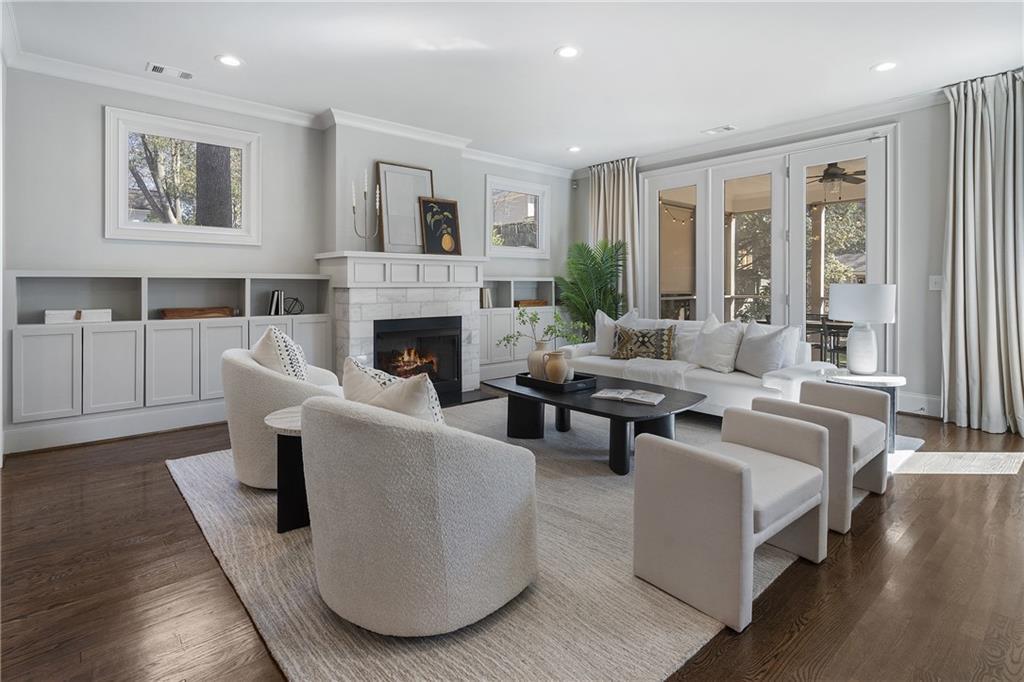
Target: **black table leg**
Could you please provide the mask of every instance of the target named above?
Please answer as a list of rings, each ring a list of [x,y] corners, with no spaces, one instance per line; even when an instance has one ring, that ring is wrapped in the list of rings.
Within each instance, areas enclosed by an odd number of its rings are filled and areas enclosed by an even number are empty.
[[[540,402],[521,398],[513,395],[509,395],[507,413],[507,434],[509,438],[539,439],[544,437],[544,417],[545,405]]]
[[[609,445],[609,465],[612,471],[619,475],[627,475],[630,471],[630,457],[632,449],[632,440],[630,432],[630,423],[620,419],[610,418]]]
[[[635,422],[634,427],[634,432],[637,437],[642,433],[647,433],[674,440],[675,434],[675,415],[669,415],[660,418]]]
[[[556,407],[555,415],[556,419],[556,430],[560,432],[568,432],[571,428],[571,412],[568,408],[560,407]]]
[[[281,533],[307,526],[310,522],[302,456],[301,437],[278,434],[277,476],[277,532]]]

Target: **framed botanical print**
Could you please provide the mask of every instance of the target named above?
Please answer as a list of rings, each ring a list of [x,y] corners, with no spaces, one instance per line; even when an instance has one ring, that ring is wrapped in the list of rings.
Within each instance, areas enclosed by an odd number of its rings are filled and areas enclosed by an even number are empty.
[[[549,210],[549,186],[491,175],[486,175],[486,210],[485,223],[487,232],[485,236],[486,254],[491,257],[509,257],[546,259],[550,257],[550,237],[548,220]]]
[[[461,239],[459,223],[457,201],[430,197],[419,197],[421,221],[423,232],[423,252],[427,254],[450,255],[461,255]]]
[[[253,245],[261,244],[261,197],[260,134],[110,107],[105,107],[106,140],[105,173],[106,196],[104,236],[109,239]]]
[[[432,197],[434,193],[432,170],[386,162],[377,162],[376,167],[378,183],[381,193],[378,219],[380,223],[384,251],[394,253],[423,253],[423,231],[418,197]]]

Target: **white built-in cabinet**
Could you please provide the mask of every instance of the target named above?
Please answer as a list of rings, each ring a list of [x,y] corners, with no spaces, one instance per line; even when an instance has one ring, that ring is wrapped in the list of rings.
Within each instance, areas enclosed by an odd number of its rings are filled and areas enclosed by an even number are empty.
[[[200,399],[200,340],[198,320],[177,320],[146,323],[146,406],[153,406],[196,401]]]
[[[228,349],[249,347],[249,330],[250,322],[242,318],[202,319],[199,324],[200,346],[200,398],[206,400],[223,397],[223,386],[221,378],[221,355]]]
[[[526,369],[526,359],[529,353],[534,350],[534,341],[525,337],[512,349],[496,345],[500,339],[517,330],[529,333],[529,325],[520,325],[516,320],[516,312],[522,300],[545,301],[546,305],[531,305],[527,310],[537,313],[540,318],[537,328],[539,333],[554,321],[557,293],[554,279],[549,277],[529,278],[485,279],[482,287],[490,293],[490,307],[483,307],[484,301],[482,300],[480,328],[481,348],[480,352],[481,374],[482,378],[495,378]],[[561,340],[555,340],[551,348],[559,346]]]
[[[8,323],[12,341],[12,380],[11,423],[82,417],[87,415],[222,399],[220,357],[227,348],[250,348],[270,325],[279,327],[301,346],[309,364],[333,368],[333,340],[331,319],[328,310],[329,277],[325,275],[213,275],[195,276],[81,272],[15,271],[6,273],[7,305],[15,311],[13,324]],[[104,308],[112,309],[112,322],[43,324],[44,310]],[[233,317],[174,320],[160,320],[160,310],[169,307],[198,307],[227,305],[236,311]],[[303,302],[303,314],[267,316],[272,291],[280,289]]]
[[[13,422],[19,422],[75,416],[82,414],[82,325],[52,325],[47,327],[17,328],[12,333],[12,416]]]
[[[89,414],[142,407],[144,403],[144,357],[145,337],[143,324],[138,322],[119,322],[106,324],[87,324],[82,326],[82,414]]]

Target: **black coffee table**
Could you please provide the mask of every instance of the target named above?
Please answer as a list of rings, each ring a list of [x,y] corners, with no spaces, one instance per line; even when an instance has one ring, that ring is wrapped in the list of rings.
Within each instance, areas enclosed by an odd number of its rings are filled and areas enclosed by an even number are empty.
[[[609,445],[609,466],[617,475],[629,474],[633,437],[645,432],[674,439],[675,415],[696,406],[707,397],[703,394],[622,379],[598,376],[596,389],[566,393],[548,392],[516,384],[515,376],[485,381],[481,384],[508,395],[507,434],[510,438],[536,439],[544,437],[545,405],[553,405],[556,409],[556,430],[563,432],[571,429],[571,412],[576,411],[608,418],[610,422]],[[665,398],[655,406],[592,398],[593,393],[606,388],[644,390],[664,394]]]

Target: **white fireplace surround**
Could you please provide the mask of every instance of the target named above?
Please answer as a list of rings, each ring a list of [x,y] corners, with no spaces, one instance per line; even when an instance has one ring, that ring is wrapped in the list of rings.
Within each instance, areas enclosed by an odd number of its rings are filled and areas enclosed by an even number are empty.
[[[374,320],[421,318],[459,315],[462,321],[462,391],[479,389],[480,375],[480,326],[479,303],[485,258],[353,251],[317,253],[321,273],[330,275],[334,302],[336,367],[341,367],[345,357],[351,356],[371,365],[373,364]]]

